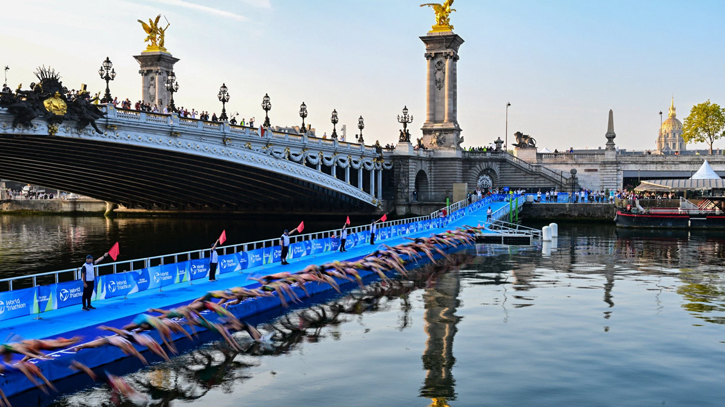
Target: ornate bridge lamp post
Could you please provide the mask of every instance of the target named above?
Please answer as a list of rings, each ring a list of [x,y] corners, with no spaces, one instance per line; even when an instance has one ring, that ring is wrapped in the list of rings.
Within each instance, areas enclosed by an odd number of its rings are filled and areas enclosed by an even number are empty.
[[[364,120],[362,116],[361,115],[358,121],[358,128],[360,131],[361,132],[357,135],[356,136],[356,140],[357,140],[359,144],[364,144],[363,134],[362,131],[364,128]]]
[[[409,134],[407,130],[407,124],[412,123],[413,119],[413,116],[408,114],[409,112],[406,105],[404,106],[403,115],[398,115],[397,119],[399,123],[403,123],[403,131],[400,137],[400,142],[410,142],[410,138]]]
[[[305,103],[303,101],[300,107],[300,109],[299,114],[302,119],[302,125],[301,129],[304,135],[307,131],[305,123],[305,119],[308,115],[307,107]]]
[[[262,106],[262,107],[265,112],[265,120],[263,124],[264,127],[271,127],[268,115],[268,113],[271,109],[271,105],[270,98],[266,93],[263,99]]]
[[[218,95],[218,100],[222,102],[223,106],[222,112],[219,118],[221,122],[222,121],[227,121],[228,117],[226,113],[225,106],[225,104],[229,101],[230,97],[229,92],[228,94],[228,89],[224,83],[223,84],[220,88]]]
[[[176,108],[174,102],[173,94],[178,92],[179,86],[174,72],[172,71],[167,75],[167,80],[165,86],[170,95],[170,99],[169,106],[171,112],[175,112]]]
[[[337,139],[338,137],[337,133],[336,132],[336,125],[339,121],[338,114],[336,110],[337,109],[334,109],[331,116],[331,122],[333,125],[333,131],[331,137],[333,139]]]
[[[101,103],[111,103],[113,100],[110,91],[109,85],[109,81],[114,80],[116,74],[111,61],[108,56],[103,62],[101,67],[98,72],[101,79],[106,80],[106,89],[104,97],[101,99]]]

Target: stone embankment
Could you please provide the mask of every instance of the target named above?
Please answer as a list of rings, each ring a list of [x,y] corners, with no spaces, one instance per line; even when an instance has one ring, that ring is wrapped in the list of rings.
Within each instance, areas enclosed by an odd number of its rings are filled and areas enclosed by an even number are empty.
[[[614,204],[602,203],[526,203],[522,209],[521,216],[527,219],[566,220],[599,220],[612,222],[616,214],[616,207]]]
[[[98,200],[82,200],[44,199],[33,200],[24,199],[22,200],[8,200],[0,201],[0,214],[67,214],[72,213],[95,214],[103,214],[106,210],[106,202]]]

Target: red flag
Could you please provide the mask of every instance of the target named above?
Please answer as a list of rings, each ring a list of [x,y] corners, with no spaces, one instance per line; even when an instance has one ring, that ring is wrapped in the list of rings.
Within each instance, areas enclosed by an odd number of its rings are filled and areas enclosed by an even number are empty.
[[[301,222],[297,228],[296,229],[298,233],[301,233],[304,229],[304,222]]]
[[[349,225],[351,224],[349,217],[350,216],[347,216],[346,223],[344,224]]]
[[[381,222],[385,222],[387,219],[387,214],[384,214],[380,219]]]
[[[118,256],[120,253],[119,247],[119,243],[117,241],[108,252],[109,256],[111,256],[114,261],[116,261]]]
[[[259,131],[260,137],[264,137],[265,130],[263,126],[260,126]]]
[[[227,239],[225,230],[224,229],[222,233],[219,238],[219,240],[218,238],[220,244],[223,244]]]

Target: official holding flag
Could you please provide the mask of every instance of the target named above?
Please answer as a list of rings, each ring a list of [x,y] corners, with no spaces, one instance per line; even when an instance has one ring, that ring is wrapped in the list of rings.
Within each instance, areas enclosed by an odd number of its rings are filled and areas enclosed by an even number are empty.
[[[216,281],[216,272],[218,264],[218,253],[216,252],[216,248],[218,244],[223,244],[226,240],[226,234],[225,229],[220,236],[212,246],[211,249],[210,258],[209,281],[211,282]]]
[[[91,255],[86,255],[86,262],[80,267],[81,277],[84,286],[82,297],[83,310],[88,311],[96,308],[91,305],[91,300],[95,285],[95,264],[97,264],[104,260],[110,253],[106,253],[98,259],[94,261],[94,257]]]
[[[341,233],[340,252],[346,252],[345,246],[347,237],[347,231],[346,226],[347,228],[347,223],[343,225],[343,226],[340,233]]]
[[[289,251],[290,240],[289,231],[285,228],[283,235],[282,234],[280,238],[281,254],[281,264],[283,265],[287,265],[289,264],[286,259]],[[295,231],[294,229],[293,232]]]

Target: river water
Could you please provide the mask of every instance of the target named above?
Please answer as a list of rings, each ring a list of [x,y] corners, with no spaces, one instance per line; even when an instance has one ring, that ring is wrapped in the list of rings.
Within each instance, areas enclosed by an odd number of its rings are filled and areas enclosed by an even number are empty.
[[[610,225],[560,224],[560,237],[550,254],[543,254],[540,246],[480,246],[458,256],[454,262],[423,268],[406,282],[374,286],[313,306],[302,314],[297,310],[260,326],[263,331],[277,330],[274,342],[265,346],[251,345],[245,332],[235,335],[247,350],[239,354],[216,342],[125,376],[129,383],[159,406],[341,406],[722,406],[725,395],[722,379],[725,362],[725,288],[722,265],[725,252],[725,234],[691,234],[687,232],[648,233],[617,230]],[[141,221],[141,228],[133,220],[119,230],[143,232],[176,230],[175,242],[187,242],[189,249],[214,237],[219,226],[194,228],[186,223]],[[110,405],[109,388],[100,385],[58,398],[55,406],[93,406]],[[89,229],[75,250],[84,253],[97,241],[108,243],[104,224]],[[35,223],[34,236],[63,235],[55,220],[50,231]],[[51,263],[62,264],[68,253],[42,252]],[[54,241],[61,248],[76,247],[74,237]],[[143,234],[134,238],[153,248],[156,239]]]

